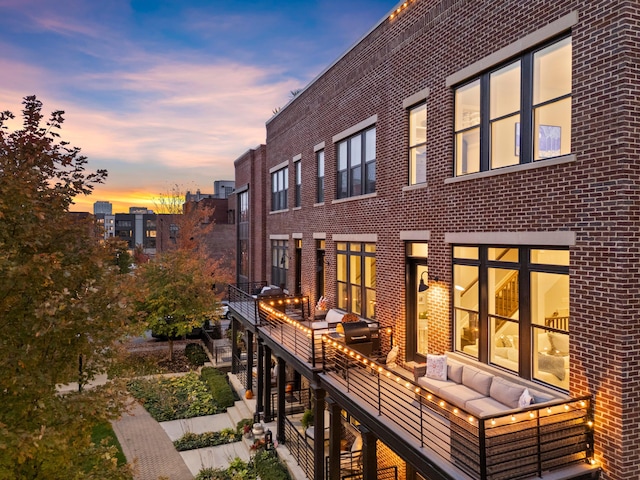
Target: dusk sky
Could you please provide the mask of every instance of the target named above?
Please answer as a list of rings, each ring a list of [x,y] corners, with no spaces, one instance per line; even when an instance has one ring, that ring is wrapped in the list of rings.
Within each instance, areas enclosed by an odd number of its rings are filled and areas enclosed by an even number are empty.
[[[154,209],[154,201],[177,185],[182,191],[199,189],[204,193],[213,193],[213,180],[234,180],[233,161],[247,150],[265,142],[265,124],[275,108],[286,105],[292,90],[303,88],[400,3],[394,0],[221,1],[217,0],[103,0],[0,0],[0,111],[11,110],[17,117],[10,127],[20,127],[23,97],[34,94],[42,101],[45,116],[56,109],[66,111],[61,138],[82,149],[89,161],[88,170],[107,169],[110,174],[105,185],[98,185],[91,196],[76,199],[73,211],[91,211],[96,200],[112,201],[115,213],[127,212],[130,205]]]

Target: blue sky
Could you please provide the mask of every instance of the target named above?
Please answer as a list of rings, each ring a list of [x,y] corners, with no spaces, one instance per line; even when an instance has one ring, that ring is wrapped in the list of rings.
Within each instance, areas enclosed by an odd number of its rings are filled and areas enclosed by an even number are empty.
[[[111,200],[116,211],[126,211],[130,205],[154,207],[154,200],[177,185],[183,190],[212,192],[214,179],[233,179],[233,162],[241,153],[265,141],[265,124],[274,109],[287,103],[292,90],[302,88],[357,41],[398,4],[395,0],[242,1],[194,0],[153,1],[149,0],[0,0],[0,109],[20,114],[22,97],[34,94],[44,103],[44,114],[59,109],[66,112],[62,136],[89,158],[89,169],[106,168],[110,174],[105,186],[97,186],[92,196],[77,199],[75,211],[91,211],[94,200]]]

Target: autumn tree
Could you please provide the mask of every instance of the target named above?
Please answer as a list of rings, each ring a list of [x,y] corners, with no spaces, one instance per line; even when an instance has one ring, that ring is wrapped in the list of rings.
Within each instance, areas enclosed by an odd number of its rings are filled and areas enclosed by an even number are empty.
[[[190,333],[194,327],[201,327],[206,320],[215,319],[220,308],[218,288],[226,283],[229,274],[220,265],[219,261],[211,258],[205,248],[206,238],[215,228],[212,218],[213,208],[191,205],[184,209],[184,197],[180,187],[176,185],[167,194],[162,194],[155,204],[160,215],[170,215],[170,222],[177,228],[170,248],[164,249],[153,259],[136,270],[134,287],[135,305],[140,317],[154,334],[169,337],[169,359],[173,360],[173,339]]]
[[[127,314],[119,290],[119,270],[114,263],[115,252],[97,238],[90,220],[73,220],[69,210],[75,196],[90,194],[94,184],[105,181],[107,171],[85,172],[87,160],[80,150],[59,139],[64,112],[57,111],[44,123],[41,103],[35,96],[25,97],[22,128],[11,131],[7,125],[15,118],[11,112],[0,113],[0,327],[0,479],[52,479],[131,478],[126,469],[117,466],[112,448],[91,443],[90,431],[95,424],[117,417],[124,397],[123,391],[111,383],[100,388],[84,389],[80,392],[61,394],[57,386],[75,381],[82,385],[105,369],[114,340],[125,330]],[[79,357],[83,358],[83,369],[79,371]]]

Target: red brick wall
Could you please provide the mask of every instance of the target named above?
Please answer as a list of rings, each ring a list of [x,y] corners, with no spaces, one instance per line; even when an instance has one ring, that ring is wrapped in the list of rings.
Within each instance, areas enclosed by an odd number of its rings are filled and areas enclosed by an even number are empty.
[[[606,479],[640,479],[640,404],[637,393],[640,386],[640,268],[640,229],[639,50],[640,7],[637,1],[504,1],[417,0],[392,21],[385,21],[267,124],[267,146],[263,174],[264,204],[269,211],[269,168],[284,161],[290,161],[289,206],[293,205],[293,157],[302,154],[302,208],[267,215],[262,246],[267,247],[270,234],[303,233],[303,292],[315,293],[315,232],[327,232],[327,292],[330,306],[335,306],[335,247],[332,234],[377,234],[377,314],[382,326],[395,325],[397,339],[404,345],[405,301],[405,247],[398,237],[401,230],[429,230],[429,273],[441,279],[427,292],[430,304],[429,345],[436,353],[451,349],[451,247],[443,241],[447,232],[549,231],[566,230],[576,232],[577,244],[571,248],[571,394],[594,394],[596,413],[596,451]],[[573,107],[572,152],[577,156],[574,162],[455,183],[445,183],[453,171],[453,91],[445,83],[446,77],[574,11],[578,11],[578,24],[573,27]],[[377,195],[371,198],[332,204],[335,194],[335,151],[332,136],[377,113]],[[431,90],[428,99],[428,187],[403,192],[407,179],[407,116],[401,101],[427,87]],[[325,141],[325,205],[314,207],[316,178],[314,145]],[[238,187],[250,176],[244,163],[236,162]],[[268,255],[259,260],[269,266]]]

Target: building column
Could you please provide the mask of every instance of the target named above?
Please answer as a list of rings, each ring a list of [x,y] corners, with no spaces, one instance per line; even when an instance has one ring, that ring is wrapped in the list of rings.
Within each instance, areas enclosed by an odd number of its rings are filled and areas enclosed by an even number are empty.
[[[286,409],[285,404],[286,396],[286,363],[284,359],[277,357],[277,384],[278,396],[277,419],[277,432],[276,437],[279,443],[286,443],[285,428],[285,423]]]
[[[246,338],[247,346],[246,344],[247,354],[247,372],[245,390],[253,392],[253,349],[254,333],[247,329],[246,334]]]
[[[363,470],[363,480],[377,480],[377,439],[373,433],[363,425],[359,427],[363,442],[362,460]]]
[[[330,419],[329,461],[329,470],[328,479],[335,479],[340,478],[341,461],[340,457],[341,445],[341,407],[331,397],[327,397],[326,401],[329,407]]]
[[[269,346],[265,345],[264,348],[264,369],[263,373],[264,379],[264,419],[265,423],[271,422],[272,418],[271,409],[271,360],[272,351]]]
[[[324,417],[325,391],[316,384],[311,386],[314,393],[314,402],[313,406],[314,418],[314,480],[325,480],[325,467],[324,434]]]
[[[237,374],[239,369],[238,366],[238,357],[239,359],[238,350],[237,340],[238,326],[238,322],[233,316],[231,319],[231,329],[232,333],[231,338],[232,367],[232,373]]]
[[[264,396],[264,377],[263,373],[264,369],[264,347],[262,339],[258,336],[258,353],[257,358],[258,362],[257,369],[257,384],[256,407],[256,414],[259,414],[264,411],[264,406],[263,402]],[[249,374],[253,374],[250,371]]]

